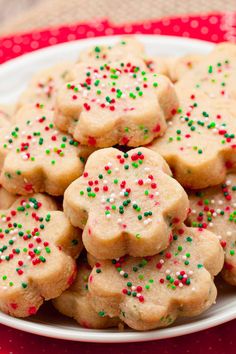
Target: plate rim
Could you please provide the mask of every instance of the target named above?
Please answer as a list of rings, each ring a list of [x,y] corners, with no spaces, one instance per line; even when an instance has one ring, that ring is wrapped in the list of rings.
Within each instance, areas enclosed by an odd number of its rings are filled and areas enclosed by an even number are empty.
[[[52,325],[48,325],[29,321],[12,317],[6,314],[0,312],[0,323],[25,332],[52,338],[84,342],[109,343],[118,343],[139,342],[155,340],[175,337],[192,333],[207,329],[232,320],[236,318],[236,301],[235,308],[220,314],[217,313],[210,317],[201,319],[196,322],[186,323],[171,327],[167,327],[149,331],[140,332],[131,330],[124,332],[119,331],[115,332],[107,330],[98,330],[84,329],[78,326],[78,331],[65,328],[59,328]],[[0,74],[3,75],[12,70],[18,65],[25,65],[29,62],[41,57],[53,55],[55,53],[72,46],[77,47],[85,47],[98,42],[110,42],[122,36],[122,34],[108,36],[101,36],[76,40],[68,42],[60,43],[54,45],[50,47],[42,48],[29,53],[24,54],[18,57],[8,61],[0,65]],[[203,46],[209,50],[214,47],[214,43],[202,40],[183,37],[165,35],[147,34],[134,34],[139,40],[150,41],[154,38],[163,43],[177,41],[191,48],[198,45]]]

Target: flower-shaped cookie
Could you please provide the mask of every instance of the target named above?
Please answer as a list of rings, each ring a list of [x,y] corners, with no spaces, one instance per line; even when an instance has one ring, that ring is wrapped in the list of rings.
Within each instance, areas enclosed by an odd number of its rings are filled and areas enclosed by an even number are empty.
[[[0,185],[0,209],[6,209],[8,208],[14,203],[17,198],[18,197],[10,193],[6,190]]]
[[[74,259],[78,256],[82,248],[81,235],[80,231],[72,227],[62,211],[54,211],[54,202],[50,199],[52,198],[37,194],[27,198],[21,197],[12,205],[10,209],[0,211],[0,310],[13,316],[20,317],[24,317],[35,314],[44,301],[57,297],[70,286],[76,275],[76,264]]]
[[[179,93],[190,93],[198,94],[199,92],[203,93],[212,100],[213,105],[215,100],[227,101],[226,103],[230,100],[236,100],[236,94],[235,84],[236,76],[236,45],[229,43],[222,43],[215,46],[214,50],[210,54],[206,55],[194,69],[189,71],[176,85],[176,87]]]
[[[168,71],[167,63],[165,59],[161,57],[152,57],[146,56],[144,45],[136,38],[132,36],[125,36],[119,40],[119,42],[112,46],[106,45],[96,45],[85,50],[81,52],[79,58],[78,62],[89,63],[99,62],[104,63],[109,63],[115,61],[122,60],[127,57],[131,56],[142,59],[145,63],[146,67],[152,72],[167,75]],[[70,71],[67,76],[70,77]]]
[[[88,290],[88,279],[92,269],[87,262],[86,257],[80,257],[78,264],[78,270],[76,278],[74,282],[70,288],[64,292],[57,298],[53,300],[53,304],[58,311],[67,316],[73,318],[82,326],[86,328],[107,328],[117,326],[120,321],[116,318],[110,318],[105,315],[103,311],[95,311],[91,304],[90,296]]]
[[[146,56],[148,57],[144,57],[143,59],[146,65],[150,72],[156,73],[168,76],[169,75],[168,68],[168,62],[167,58],[159,56],[160,57],[152,57]]]
[[[168,70],[168,75],[172,82],[176,82],[183,78],[187,73],[193,69],[205,58],[203,55],[193,54],[188,54],[183,56],[175,58],[170,58],[166,59],[167,66]]]
[[[108,259],[119,257],[128,254],[134,256],[142,256],[153,255],[166,248],[171,240],[171,230],[177,224],[185,220],[189,206],[187,195],[178,182],[168,175],[169,169],[164,160],[157,154],[146,148],[137,148],[125,153],[113,148],[108,148],[95,151],[87,161],[83,175],[71,184],[67,189],[64,196],[64,210],[73,225],[84,229],[83,234],[83,240],[86,250],[97,258]]]
[[[69,62],[61,62],[50,67],[46,69],[41,70],[35,74],[28,85],[26,89],[21,95],[17,104],[18,108],[23,106],[26,104],[34,104],[38,103],[43,104],[50,109],[54,107],[56,94],[59,88],[62,84],[66,82],[66,77],[72,67],[73,63]]]
[[[121,60],[126,57],[131,55],[140,58],[145,58],[145,50],[143,44],[133,36],[125,36],[120,39],[116,44],[112,45],[95,45],[84,50],[80,53],[79,57],[78,62],[90,63],[97,62],[101,63],[102,61],[107,63],[113,61]]]
[[[74,69],[72,76],[74,80],[67,84],[64,84],[58,92],[56,106],[55,122],[59,129],[71,133],[76,140],[85,145],[101,147],[108,147],[116,144],[132,146],[136,146],[149,143],[156,137],[162,135],[166,128],[166,120],[172,117],[178,106],[178,100],[173,85],[167,77],[148,72],[146,66],[142,60],[132,58],[108,64],[93,63],[89,64],[83,63],[77,64]]]
[[[10,104],[8,105],[4,104],[0,104],[0,119],[9,120],[11,121],[11,119],[15,112],[15,104]],[[0,122],[0,127],[2,127],[1,124]]]
[[[223,251],[216,236],[208,231],[181,226],[174,230],[173,241],[166,251],[152,257],[136,258],[126,256],[118,259],[97,261],[89,278],[89,289],[94,310],[98,309],[111,317],[118,317],[135,330],[145,330],[167,326],[173,323],[177,317],[186,316],[190,317],[200,314],[212,305],[216,298],[217,291],[212,278],[220,271],[223,265]]]
[[[225,263],[222,272],[223,278],[232,285],[236,285],[236,174],[230,174],[224,183],[219,186],[213,187],[193,193],[189,193],[191,211],[188,219],[192,226],[202,229],[207,229],[215,233],[220,238],[221,244],[225,252]]]
[[[9,127],[10,125],[10,124],[6,117],[5,112],[4,114],[0,114],[0,131],[5,128]]]
[[[26,106],[19,110],[17,116],[15,117],[16,125],[6,129],[1,129],[0,134],[0,156],[1,184],[10,192],[14,194],[29,194],[33,192],[46,192],[52,195],[62,195],[69,184],[82,174],[84,166],[84,160],[93,149],[81,146],[68,135],[62,133],[55,128],[53,121],[53,112],[43,109],[38,106],[35,109],[30,106]]]
[[[236,104],[222,105],[220,101],[207,98],[205,94],[191,94],[185,98],[183,91],[181,102],[181,108],[170,123],[164,136],[151,143],[149,147],[163,156],[171,168],[176,179],[184,186],[191,189],[203,188],[219,184],[224,181],[227,172],[232,171],[236,169]]]

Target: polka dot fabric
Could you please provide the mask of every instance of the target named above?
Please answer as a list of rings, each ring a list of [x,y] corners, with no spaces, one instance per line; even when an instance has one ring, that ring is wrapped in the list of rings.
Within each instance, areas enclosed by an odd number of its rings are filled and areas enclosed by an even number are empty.
[[[93,23],[86,23],[69,26],[64,26],[57,28],[40,31],[13,36],[4,37],[0,39],[0,64],[8,60],[29,52],[42,48],[65,42],[86,38],[109,35],[130,34],[147,34],[170,35],[180,36],[201,39],[211,41],[216,43],[224,41],[232,41],[236,42],[236,36],[235,25],[236,13],[214,13],[200,16],[190,16],[166,18],[156,21],[123,25],[113,25],[106,20]]]
[[[201,353],[208,354],[235,354],[235,350],[236,340],[234,335],[235,327],[234,322],[230,322],[218,327],[194,334],[175,338],[149,342],[120,344],[105,344],[87,343],[71,342],[54,339],[38,337],[38,336],[11,329],[1,326],[0,329],[1,336],[0,349],[0,354],[30,354],[33,352],[36,354],[47,354],[51,353],[62,354],[75,354],[79,353],[88,354],[129,354],[152,354],[156,353],[167,354],[197,354]]]
[[[110,24],[107,20],[94,23],[87,23],[28,33],[0,38],[0,63],[1,63],[21,55],[38,49],[56,44],[79,39],[99,36],[121,34],[152,34],[173,35],[208,40],[214,42],[229,41],[236,42],[236,34],[235,27],[236,13],[216,13],[200,16],[188,16],[162,19],[158,21],[117,26]],[[220,326],[201,332],[182,337],[146,343],[114,344],[99,344],[69,342],[47,338],[42,338],[0,325],[0,332],[1,336],[0,349],[0,354],[27,354],[32,353],[32,347],[36,354],[56,352],[57,354],[78,353],[91,354],[95,352],[99,354],[104,352],[113,354],[134,353],[138,352],[142,354],[158,352],[164,354],[185,354],[189,353],[193,354],[201,352],[206,354],[210,353],[219,354],[231,354],[235,353],[236,340],[234,333],[236,329],[236,320]]]

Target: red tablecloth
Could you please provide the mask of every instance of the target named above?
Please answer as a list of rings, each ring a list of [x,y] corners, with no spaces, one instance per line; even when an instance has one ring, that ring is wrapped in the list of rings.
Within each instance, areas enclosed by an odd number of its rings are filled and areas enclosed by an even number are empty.
[[[196,16],[187,16],[172,18],[166,18],[161,20],[149,22],[115,26],[105,20],[100,22],[79,24],[29,33],[19,35],[0,38],[0,64],[8,60],[28,52],[59,43],[84,38],[98,36],[118,34],[129,34],[134,33],[174,35],[207,40],[217,43],[223,41],[232,41],[236,42],[236,13],[213,13],[211,14]],[[204,331],[186,336],[176,338],[145,343],[121,344],[98,344],[71,342],[45,338],[29,334],[0,325],[0,354],[32,354],[47,353],[65,354],[82,353],[91,354],[95,352],[97,354],[103,353],[122,354],[137,353],[142,354],[150,353],[171,354],[169,353],[182,354],[188,353],[195,354],[202,353],[227,354],[236,353],[236,320],[223,325]]]

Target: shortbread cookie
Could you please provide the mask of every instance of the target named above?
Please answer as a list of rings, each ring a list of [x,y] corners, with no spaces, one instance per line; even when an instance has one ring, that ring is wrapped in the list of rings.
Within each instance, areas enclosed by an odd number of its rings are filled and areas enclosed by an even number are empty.
[[[171,121],[164,136],[151,143],[149,147],[153,150],[161,154],[166,160],[171,168],[176,179],[184,186],[191,189],[203,188],[219,184],[224,181],[227,172],[236,170],[236,105],[222,105],[220,101],[216,100],[212,100],[201,94],[190,94],[185,97],[183,92],[179,112]]]
[[[177,224],[185,220],[189,205],[186,193],[176,180],[170,177],[168,165],[159,155],[145,148],[137,148],[125,153],[113,148],[109,148],[95,151],[87,161],[83,175],[69,186],[64,195],[64,210],[73,225],[83,229],[83,240],[86,250],[97,258],[108,259],[119,257],[128,254],[134,256],[144,256],[156,254],[167,247],[171,239],[171,230]]]
[[[0,187],[0,209],[6,209],[8,208],[14,203],[17,198],[17,196],[12,194],[7,191],[1,186]]]
[[[96,45],[88,48],[82,51],[79,56],[78,62],[90,63],[99,62],[99,63],[104,62],[108,63],[112,61],[121,60],[126,57],[131,55],[142,59],[145,55],[145,51],[144,46],[138,39],[133,36],[125,36],[120,39],[116,44],[112,45]]]
[[[122,60],[127,57],[131,55],[138,58],[143,59],[148,69],[153,72],[165,75],[168,73],[168,69],[165,58],[159,57],[149,57],[146,55],[144,45],[136,38],[132,36],[126,36],[121,38],[119,42],[112,46],[106,45],[96,45],[85,50],[81,52],[79,58],[78,62],[91,63],[98,62],[109,63],[109,62]]]
[[[84,166],[84,160],[93,149],[81,146],[69,135],[59,132],[54,125],[53,120],[53,112],[36,106],[34,109],[30,106],[24,106],[19,110],[15,119],[18,122],[14,126],[0,131],[0,153],[1,183],[8,191],[14,194],[29,194],[35,192],[46,192],[52,195],[62,195],[69,184],[82,174]]]
[[[74,64],[70,62],[61,62],[46,69],[41,70],[34,75],[25,91],[21,95],[17,105],[18,109],[26,104],[34,104],[38,103],[43,104],[49,109],[54,108],[55,99],[58,89],[62,84],[66,82],[66,78],[67,74],[71,68]]]
[[[200,92],[204,94],[214,101],[216,99],[227,102],[231,99],[236,100],[236,94],[235,82],[236,78],[236,45],[229,43],[221,43],[223,44],[216,45],[213,51],[202,60],[194,69],[190,71],[177,83],[176,87],[178,91],[187,93],[189,92],[197,94]]]
[[[12,205],[10,209],[0,211],[0,226],[1,230],[0,237],[0,310],[10,315],[17,317],[24,317],[35,314],[44,301],[57,297],[71,285],[76,275],[76,263],[74,259],[78,256],[82,248],[81,235],[80,231],[72,227],[62,211],[54,211],[54,203],[50,198],[40,194],[36,194],[28,198],[21,197]]]
[[[1,114],[3,115],[0,114],[0,131],[4,128],[9,127],[10,125],[9,121],[7,120],[5,115]]]
[[[166,58],[162,57],[144,57],[144,61],[148,69],[152,72],[168,76],[169,73],[168,68],[168,63]]]
[[[57,96],[55,122],[59,129],[71,133],[81,144],[100,147],[105,147],[117,144],[132,146],[136,146],[149,143],[156,137],[162,135],[166,128],[166,120],[172,117],[178,106],[178,100],[173,85],[167,77],[147,72],[143,61],[136,59],[131,59],[105,65],[94,64],[88,65],[85,63],[77,64],[74,69],[74,75],[75,80],[63,86],[59,91]]]
[[[90,296],[88,290],[88,278],[92,270],[88,263],[87,264],[86,258],[82,257],[79,261],[78,266],[78,271],[77,276],[73,284],[69,289],[64,292],[57,298],[53,300],[53,304],[58,311],[67,316],[73,318],[82,326],[86,328],[92,328],[97,329],[113,327],[118,325],[119,320],[116,318],[110,318],[102,311],[95,311],[92,306]]]
[[[16,109],[15,104],[0,104],[0,120],[1,118],[11,121],[12,117],[14,114]]]
[[[136,258],[126,256],[118,259],[97,261],[89,279],[89,290],[94,309],[100,309],[107,315],[111,317],[118,317],[130,327],[137,330],[147,330],[167,326],[173,323],[177,317],[187,316],[191,317],[198,315],[210,307],[215,302],[217,291],[212,278],[220,271],[223,265],[223,251],[216,236],[208,231],[181,226],[174,230],[172,243],[165,251],[152,257]]]
[[[219,237],[225,253],[225,262],[222,274],[223,278],[232,285],[236,285],[236,174],[230,174],[224,183],[219,186],[214,187],[192,193],[189,194],[190,200],[191,213],[189,215],[189,220],[192,226],[197,227],[200,229],[207,229],[215,233]]]
[[[166,59],[167,73],[172,82],[176,82],[183,78],[185,74],[192,70],[193,69],[204,59],[204,55],[192,54],[188,54],[181,57],[171,58]]]

